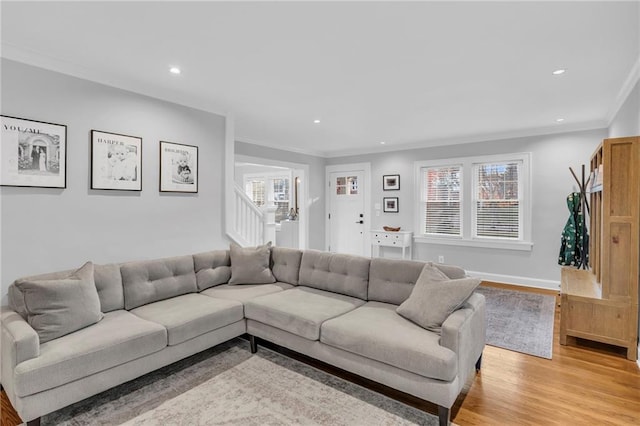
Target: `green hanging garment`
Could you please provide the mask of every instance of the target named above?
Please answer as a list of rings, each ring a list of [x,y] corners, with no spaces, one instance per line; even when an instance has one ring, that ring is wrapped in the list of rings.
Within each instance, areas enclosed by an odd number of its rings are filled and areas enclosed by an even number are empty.
[[[573,266],[577,268],[583,267],[586,268],[588,263],[589,240],[583,211],[581,209],[581,204],[580,193],[575,192],[567,195],[567,205],[570,212],[570,215],[562,233],[561,244],[558,261],[559,264],[565,266]]]

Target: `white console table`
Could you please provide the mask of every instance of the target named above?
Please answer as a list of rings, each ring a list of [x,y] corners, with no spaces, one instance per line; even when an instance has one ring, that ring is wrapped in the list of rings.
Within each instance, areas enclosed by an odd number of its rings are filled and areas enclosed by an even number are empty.
[[[374,230],[372,233],[372,252],[374,257],[380,257],[380,247],[396,247],[402,249],[402,259],[409,258],[407,259],[412,259],[412,231],[398,231],[396,232],[380,230]]]

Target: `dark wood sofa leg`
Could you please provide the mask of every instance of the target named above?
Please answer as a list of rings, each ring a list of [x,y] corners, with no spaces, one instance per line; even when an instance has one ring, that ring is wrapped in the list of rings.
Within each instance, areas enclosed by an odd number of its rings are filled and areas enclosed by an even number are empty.
[[[482,354],[481,354],[477,361],[475,365],[476,372],[479,372],[481,370],[482,358]]]
[[[26,425],[29,426],[40,426],[40,422],[41,418],[39,417],[35,419],[27,422]]]
[[[450,414],[450,409],[446,407],[440,406],[438,404],[438,410],[439,426],[449,426]]]
[[[254,354],[257,352],[257,344],[255,336],[251,335],[249,335],[250,349],[251,353]]]

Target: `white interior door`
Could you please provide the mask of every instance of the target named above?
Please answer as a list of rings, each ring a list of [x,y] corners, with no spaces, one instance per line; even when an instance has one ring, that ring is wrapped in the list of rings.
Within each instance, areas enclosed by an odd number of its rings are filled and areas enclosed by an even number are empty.
[[[329,250],[332,252],[359,255],[365,255],[365,182],[363,169],[330,173],[329,185],[330,197],[329,218],[330,234]]]

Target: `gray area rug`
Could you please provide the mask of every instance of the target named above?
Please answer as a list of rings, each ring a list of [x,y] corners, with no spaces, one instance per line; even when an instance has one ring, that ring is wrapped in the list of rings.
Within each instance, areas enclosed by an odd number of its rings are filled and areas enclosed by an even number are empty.
[[[437,425],[437,417],[354,384],[262,347],[255,356],[250,354],[247,341],[234,339],[225,343],[43,417],[42,425],[247,425]]]
[[[486,296],[487,321],[486,343],[490,345],[544,358],[552,359],[554,317],[556,298],[549,295],[509,290],[480,286],[476,291]]]

